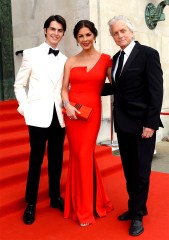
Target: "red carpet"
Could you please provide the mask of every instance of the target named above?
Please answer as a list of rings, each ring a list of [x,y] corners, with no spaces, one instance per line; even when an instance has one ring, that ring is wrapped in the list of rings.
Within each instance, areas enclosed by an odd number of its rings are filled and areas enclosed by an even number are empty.
[[[22,219],[23,211],[25,207],[24,198],[25,186],[28,163],[29,149],[27,130],[23,119],[16,111],[17,105],[15,101],[9,101],[5,102],[0,102],[0,185],[1,190],[0,201],[0,240],[26,240],[30,239],[43,240],[98,240],[122,240],[133,239],[128,234],[129,222],[121,222],[116,219],[118,215],[127,209],[127,196],[125,188],[125,183],[123,173],[121,166],[120,157],[112,156],[110,147],[97,146],[96,149],[97,158],[103,178],[104,184],[108,194],[114,206],[114,210],[107,217],[96,219],[96,223],[86,228],[81,227],[70,219],[64,219],[62,213],[55,209],[50,209],[47,188],[47,161],[45,157],[44,161],[41,178],[35,224],[28,226],[23,224]],[[151,179],[150,192],[148,202],[149,215],[144,218],[144,222],[145,232],[137,238],[147,240],[169,240],[169,234],[169,174],[152,172]],[[65,140],[64,161],[62,180],[62,192],[63,198],[67,172],[68,156],[68,146]]]

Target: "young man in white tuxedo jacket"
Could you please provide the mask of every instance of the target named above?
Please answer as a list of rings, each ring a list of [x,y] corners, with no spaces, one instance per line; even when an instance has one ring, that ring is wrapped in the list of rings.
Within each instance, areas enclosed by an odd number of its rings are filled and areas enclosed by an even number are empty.
[[[64,18],[58,15],[48,17],[44,24],[44,32],[46,40],[40,46],[30,49],[24,50],[22,63],[15,80],[14,89],[17,100],[19,105],[18,112],[23,115],[29,130],[30,148],[29,170],[27,180],[25,199],[27,206],[24,212],[23,218],[24,224],[32,224],[35,220],[35,215],[39,184],[41,169],[45,151],[47,144],[48,169],[49,187],[50,207],[57,208],[63,211],[64,207],[64,202],[60,194],[60,182],[63,158],[63,146],[65,134],[65,126],[62,111],[61,91],[64,65],[67,58],[57,48],[58,44],[61,40],[66,30],[66,22]]]

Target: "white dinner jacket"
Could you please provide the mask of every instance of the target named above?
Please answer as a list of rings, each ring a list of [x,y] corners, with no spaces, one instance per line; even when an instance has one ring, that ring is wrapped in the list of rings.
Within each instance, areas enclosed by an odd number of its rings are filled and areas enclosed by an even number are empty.
[[[56,57],[52,54],[48,55],[49,47],[45,42],[39,46],[31,49],[24,50],[22,63],[16,78],[14,85],[14,89],[17,101],[19,102],[18,112],[24,116],[26,124],[32,126],[43,127],[45,128],[50,126],[52,120],[54,104],[55,104],[57,114],[61,127],[65,127],[62,111],[62,107],[61,90],[63,77],[64,65],[67,58],[60,52]]]

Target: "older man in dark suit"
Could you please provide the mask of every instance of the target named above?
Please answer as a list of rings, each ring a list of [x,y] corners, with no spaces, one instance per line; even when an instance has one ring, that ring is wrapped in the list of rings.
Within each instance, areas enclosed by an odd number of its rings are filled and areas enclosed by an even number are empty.
[[[155,49],[145,46],[134,40],[133,27],[129,20],[124,16],[117,16],[109,21],[109,30],[115,42],[121,49],[113,58],[113,65],[112,72],[113,86],[114,102],[113,111],[115,130],[117,133],[119,148],[126,180],[127,191],[129,196],[128,205],[128,211],[119,216],[118,219],[122,221],[131,220],[131,225],[128,233],[133,236],[140,235],[144,230],[142,220],[144,215],[147,215],[147,208],[146,204],[148,196],[149,186],[149,181],[151,169],[151,165],[156,141],[156,130],[162,126],[160,118],[160,113],[162,104],[163,92],[163,82],[161,66],[158,52]]]

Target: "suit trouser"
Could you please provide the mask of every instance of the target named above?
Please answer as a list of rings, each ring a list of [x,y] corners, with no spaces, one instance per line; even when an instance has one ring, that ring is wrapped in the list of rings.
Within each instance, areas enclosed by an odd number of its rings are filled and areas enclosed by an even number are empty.
[[[44,128],[29,126],[29,130],[30,146],[31,150],[30,152],[29,167],[27,181],[25,198],[26,202],[33,203],[35,204],[37,200],[38,191],[40,178],[41,168],[47,144],[48,171],[49,185],[49,198],[56,198],[60,197],[60,181],[62,168],[63,156],[63,146],[65,134],[65,129],[60,126],[55,108],[54,109],[53,118],[51,124],[48,128]]]
[[[141,135],[125,134],[126,133],[117,132],[120,153],[126,182],[127,191],[129,196],[128,205],[129,210],[133,219],[142,219],[143,216],[147,214],[147,209],[146,204],[148,196],[150,176],[151,170],[151,165],[155,146],[156,136],[155,132],[151,138],[142,138]]]

